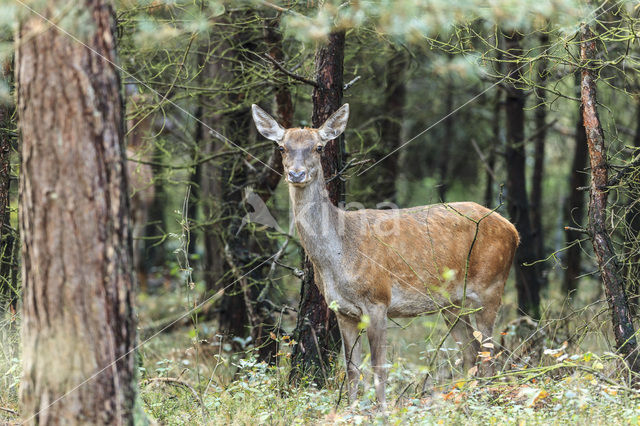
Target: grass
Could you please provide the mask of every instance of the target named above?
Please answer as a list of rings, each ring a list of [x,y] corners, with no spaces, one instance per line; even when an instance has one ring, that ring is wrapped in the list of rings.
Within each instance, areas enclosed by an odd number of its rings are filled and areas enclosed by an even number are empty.
[[[199,324],[197,334],[191,325],[161,334],[145,343],[138,352],[139,384],[140,399],[149,419],[160,424],[175,425],[213,424],[564,424],[637,424],[640,419],[640,392],[627,386],[621,362],[611,351],[608,315],[596,281],[585,280],[579,300],[547,307],[545,319],[536,325],[517,321],[505,314],[500,317],[494,335],[499,372],[490,380],[465,376],[458,363],[458,345],[449,338],[441,348],[436,348],[446,329],[438,315],[389,324],[389,379],[387,389],[388,407],[384,412],[376,406],[367,356],[363,365],[364,383],[358,401],[349,405],[343,392],[344,372],[339,362],[331,373],[329,382],[323,390],[308,382],[293,387],[288,380],[291,339],[280,335],[280,354],[277,365],[268,366],[255,360],[251,345],[241,339],[231,342],[219,340],[214,322]],[[18,411],[18,387],[20,375],[19,337],[16,317],[7,313],[0,322],[0,407]],[[183,313],[192,302],[194,294],[168,286],[159,288],[154,296],[140,295],[138,302],[140,328]],[[513,290],[506,294],[503,313],[515,312]],[[0,409],[0,423],[17,422],[17,416]],[[286,330],[293,329],[294,318],[285,316],[282,320]],[[438,354],[434,365],[427,365],[436,350]],[[547,300],[561,300],[560,296],[552,293]],[[572,306],[587,306],[578,310]]]

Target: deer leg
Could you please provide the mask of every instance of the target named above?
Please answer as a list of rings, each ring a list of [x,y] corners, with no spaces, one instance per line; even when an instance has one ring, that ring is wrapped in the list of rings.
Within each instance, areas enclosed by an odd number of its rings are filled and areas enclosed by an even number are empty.
[[[469,315],[461,315],[457,312],[446,311],[444,317],[446,322],[449,327],[451,327],[451,335],[455,341],[460,343],[462,346],[463,365],[465,370],[466,371],[475,365],[477,354],[479,350],[479,344],[473,335],[473,328],[471,325]]]
[[[495,304],[485,304],[482,310],[481,310],[475,314],[478,330],[483,334],[483,341],[487,340],[487,342],[493,343],[492,339],[493,335],[493,330],[498,310],[500,303]],[[488,376],[493,375],[494,369],[494,362],[492,358],[486,362],[482,362],[481,374],[484,376]],[[494,351],[493,348],[487,348],[493,358]]]
[[[361,353],[361,344],[358,327],[358,322],[348,317],[338,314],[337,317],[342,339],[345,365],[348,381],[348,394],[350,402],[356,401],[357,393],[360,375]]]
[[[374,374],[374,384],[376,392],[376,396],[379,404],[384,407],[386,403],[385,388],[387,378],[386,361],[386,357],[387,343],[386,339],[387,311],[386,306],[379,305],[369,310],[370,319],[370,323],[367,329],[367,333],[370,345],[371,353],[372,366]]]

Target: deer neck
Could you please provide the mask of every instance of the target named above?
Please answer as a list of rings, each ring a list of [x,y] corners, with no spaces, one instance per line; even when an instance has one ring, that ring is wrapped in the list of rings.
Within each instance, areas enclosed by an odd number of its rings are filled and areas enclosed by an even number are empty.
[[[344,212],[332,204],[324,184],[324,178],[321,173],[319,177],[304,187],[296,187],[289,184],[289,189],[295,222],[302,245],[315,266],[319,268],[328,267],[339,261],[342,251],[341,224],[344,224],[343,219]]]

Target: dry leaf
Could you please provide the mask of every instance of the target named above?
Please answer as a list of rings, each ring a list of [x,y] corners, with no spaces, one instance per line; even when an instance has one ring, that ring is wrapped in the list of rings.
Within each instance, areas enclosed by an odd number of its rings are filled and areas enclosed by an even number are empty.
[[[482,343],[482,340],[483,336],[481,332],[476,330],[477,331],[473,331],[473,335],[476,340],[478,340],[478,342]]]
[[[475,376],[478,370],[478,366],[474,366],[470,368],[467,373],[468,373],[469,376]]]
[[[487,343],[483,343],[482,346],[488,348],[494,348],[494,344],[489,342],[485,342]]]

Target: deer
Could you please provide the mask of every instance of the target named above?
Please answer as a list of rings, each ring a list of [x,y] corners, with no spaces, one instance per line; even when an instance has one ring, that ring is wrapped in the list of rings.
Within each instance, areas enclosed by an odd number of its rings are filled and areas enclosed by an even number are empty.
[[[481,347],[477,332],[489,339],[492,335],[496,316],[501,305],[504,288],[519,241],[519,235],[514,225],[496,212],[473,202],[442,203],[401,209],[369,209],[349,210],[335,206],[329,201],[321,160],[325,146],[335,140],[345,131],[349,115],[349,104],[344,104],[318,128],[284,128],[264,110],[253,104],[252,114],[258,133],[276,143],[282,155],[284,178],[288,185],[294,222],[301,244],[312,263],[316,285],[327,303],[335,312],[342,339],[349,400],[356,401],[362,360],[359,324],[364,316],[369,317],[366,332],[370,345],[371,359],[376,397],[379,404],[385,406],[387,319],[441,313],[449,326],[450,334],[462,347],[463,366],[472,371]],[[470,312],[474,312],[477,330],[471,326]]]

